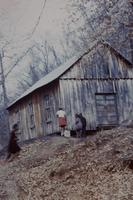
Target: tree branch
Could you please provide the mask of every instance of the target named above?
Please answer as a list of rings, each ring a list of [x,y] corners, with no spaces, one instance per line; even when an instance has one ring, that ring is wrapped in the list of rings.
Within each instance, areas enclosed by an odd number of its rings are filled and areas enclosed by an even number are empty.
[[[34,46],[30,47],[26,52],[24,52],[22,56],[20,56],[14,64],[5,75],[5,78],[7,78],[7,76],[8,76],[11,71],[12,73],[12,71],[17,64],[23,59],[26,55]]]
[[[48,0],[44,0],[44,1],[41,11],[39,15],[36,23],[32,31],[27,38],[23,39],[25,40],[30,39],[33,35],[37,28],[39,24],[44,11],[46,5],[46,1]]]

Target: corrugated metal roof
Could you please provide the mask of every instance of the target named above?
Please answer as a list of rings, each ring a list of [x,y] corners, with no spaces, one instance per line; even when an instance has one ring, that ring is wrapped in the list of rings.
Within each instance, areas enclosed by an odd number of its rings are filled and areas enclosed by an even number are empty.
[[[66,62],[62,65],[58,67],[54,70],[42,78],[38,81],[26,91],[18,98],[10,104],[7,108],[7,109],[14,105],[17,102],[39,88],[40,88],[48,84],[57,79],[71,67],[80,59],[87,53],[88,53],[94,49],[99,43],[103,44],[108,47],[109,47],[114,51],[129,64],[132,65],[128,60],[108,43],[103,41],[102,42],[100,41],[95,41],[97,42],[93,43],[92,47],[89,49],[83,52],[83,51],[81,52],[77,55],[73,57]]]

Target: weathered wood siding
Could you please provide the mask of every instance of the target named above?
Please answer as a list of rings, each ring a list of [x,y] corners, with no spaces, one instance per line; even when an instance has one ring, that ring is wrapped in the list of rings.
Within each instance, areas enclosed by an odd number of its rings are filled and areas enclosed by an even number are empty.
[[[18,123],[18,120],[16,114],[16,110],[20,111],[19,112],[19,127],[21,132],[20,139],[22,140],[26,140],[40,135],[43,134],[43,131],[41,123],[41,114],[40,103],[41,99],[39,93],[35,92],[35,93],[31,95],[27,98],[26,98],[22,101],[19,104],[19,102],[11,109],[9,113],[10,113],[10,129],[14,123]],[[31,127],[30,120],[30,115],[28,107],[30,102],[32,102],[33,108],[34,121],[34,125],[32,126]]]
[[[92,52],[87,55],[87,54],[63,75],[60,78],[60,87],[62,99],[62,103],[67,111],[68,119],[68,123],[71,129],[75,119],[74,114],[82,112],[87,120],[87,130],[92,129],[90,130],[96,129],[97,125],[96,108],[96,103],[95,94],[98,93],[112,93],[116,94],[116,100],[118,116],[118,122],[119,124],[128,117],[132,109],[133,112],[133,69],[123,60],[116,55],[115,55],[113,51],[101,45],[99,49]]]
[[[18,118],[16,114],[16,110],[20,111],[19,112],[19,125],[21,133],[20,138],[21,140],[25,140],[36,137],[42,135],[44,135],[59,131],[58,123],[57,122],[56,113],[58,109],[60,103],[59,96],[59,88],[57,83],[55,81],[55,83],[51,85],[46,88],[43,88],[38,90],[31,95],[29,96],[19,103],[19,101],[10,111],[10,129],[14,123],[18,123]],[[51,118],[49,122],[47,122],[46,118],[47,112],[46,114],[47,109],[45,106],[44,102],[44,98],[47,94],[50,98],[50,110],[48,111]],[[29,107],[29,103],[32,103],[33,107],[33,113],[34,123],[31,127],[30,119],[30,115],[28,105]]]
[[[60,82],[56,81],[54,83],[49,85],[49,86],[42,89],[41,94],[41,101],[40,106],[41,104],[41,110],[43,129],[46,134],[54,133],[59,131],[59,129],[57,121],[56,113],[59,107],[60,103],[60,98],[59,87],[59,83]],[[49,98],[49,106],[47,107],[44,99],[47,95]],[[49,119],[47,121],[47,111],[49,115]]]
[[[106,47],[100,44],[96,49],[94,49],[88,54],[86,54],[75,64],[57,80],[50,84],[37,90],[23,99],[18,102],[9,110],[10,114],[10,121],[11,127],[13,123],[19,122],[21,133],[22,131],[21,139],[24,140],[28,139],[42,135],[48,134],[59,131],[56,113],[59,107],[59,106],[63,106],[67,114],[68,128],[73,129],[75,121],[75,113],[82,113],[86,117],[87,121],[87,130],[95,130],[98,124],[97,117],[96,98],[96,94],[115,94],[116,98],[116,104],[118,116],[118,124],[120,124],[123,120],[127,119],[130,113],[133,112],[133,70],[129,63],[125,61],[122,57],[116,54],[113,50]],[[29,113],[33,111],[33,115]],[[33,107],[30,106],[32,102]],[[32,126],[30,125],[32,120]],[[19,112],[19,118],[18,115],[18,110]]]

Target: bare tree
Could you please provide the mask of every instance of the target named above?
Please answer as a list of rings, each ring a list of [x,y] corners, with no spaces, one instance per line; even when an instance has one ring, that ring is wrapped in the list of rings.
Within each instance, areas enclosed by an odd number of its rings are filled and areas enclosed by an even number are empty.
[[[32,47],[30,48],[21,55],[10,68],[8,71],[8,72],[5,73],[4,69],[3,60],[4,58],[9,57],[4,53],[5,51],[5,49],[9,43],[10,42],[6,42],[6,43],[2,48],[1,46],[0,57],[0,86],[1,90],[0,107],[0,131],[0,144],[5,145],[7,141],[9,134],[9,117],[7,109],[8,104],[10,100],[7,93],[6,84],[6,80],[8,76],[17,65],[27,54],[31,49]]]
[[[40,79],[40,77],[38,73],[38,72],[34,66],[30,65],[29,68],[29,72],[27,73],[23,73],[23,78],[22,76],[21,80],[19,80],[16,93],[15,96],[20,96],[21,93],[25,91],[30,87],[36,82]]]
[[[4,108],[6,109],[8,102],[7,93],[5,83],[5,78],[3,64],[3,62],[4,52],[2,48],[0,55],[0,74],[1,80],[2,92],[3,100]]]
[[[49,42],[45,40],[46,41],[42,41],[41,45],[37,43],[35,43],[35,47],[34,50],[36,49],[38,51],[36,56],[33,50],[32,52],[32,56],[36,57],[37,60],[41,63],[42,63],[44,72],[43,76],[44,75],[45,75],[51,71],[53,69],[61,64],[62,62],[60,57],[52,44],[49,44]]]
[[[129,20],[129,24],[128,25],[129,31],[130,45],[131,54],[132,64],[133,62],[133,0],[129,0],[129,2],[131,5],[131,10],[130,8],[131,12],[130,10]]]
[[[67,37],[67,40],[75,47],[75,51],[79,51],[81,49],[85,48],[89,48],[89,45],[95,40],[99,40],[104,39],[110,41],[114,47],[120,48],[117,50],[122,50],[123,53],[127,54],[126,56],[129,56],[125,49],[128,49],[129,43],[128,30],[126,26],[128,22],[128,18],[129,14],[131,16],[133,12],[129,10],[130,4],[129,6],[128,0],[125,1],[121,0],[96,0],[94,1],[90,0],[78,1],[73,1],[73,2],[70,9],[70,7],[69,6],[69,10],[71,9],[70,16],[70,22],[66,21],[64,24],[65,29]],[[121,47],[123,46],[124,48]]]
[[[0,134],[0,143],[1,145],[5,145],[7,139],[9,134],[9,118],[8,113],[6,109],[8,104],[8,100],[6,88],[5,82],[5,78],[3,65],[4,51],[2,47],[0,54],[0,85],[2,88],[2,92],[0,100],[0,131],[1,129]]]
[[[57,54],[56,50],[55,50],[54,46],[49,44],[48,41],[42,41],[41,45],[38,43],[34,43],[34,47],[29,51],[29,55],[31,59],[31,61],[29,65],[29,69],[27,74],[25,73],[23,73],[22,81],[21,79],[18,84],[18,89],[20,92],[20,93],[18,92],[15,94],[18,95],[30,87],[31,86],[41,78],[57,67],[62,63],[61,60]]]
[[[45,9],[47,0],[44,0],[43,3],[43,5],[42,5],[40,13],[34,26],[32,32],[28,35],[29,36],[24,39],[27,40],[31,39],[36,30],[39,25],[41,18],[43,14],[44,10]]]

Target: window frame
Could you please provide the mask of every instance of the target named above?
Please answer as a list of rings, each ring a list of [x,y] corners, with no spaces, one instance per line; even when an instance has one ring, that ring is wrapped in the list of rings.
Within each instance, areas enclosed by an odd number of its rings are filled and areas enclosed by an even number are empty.
[[[19,131],[20,129],[20,120],[21,122],[20,109],[18,107],[15,111],[15,122],[18,126]]]
[[[110,93],[95,93],[95,98],[96,112],[96,120],[99,115],[100,116],[98,112],[99,107],[98,109],[99,106],[100,108],[100,103],[99,105],[97,100],[98,99],[96,99],[98,95],[101,96],[99,95],[103,96],[103,99],[100,100],[103,101],[103,100],[106,101],[107,100],[108,101],[112,101],[113,99],[114,103],[115,104],[111,104],[114,105],[115,110],[114,113],[115,111],[116,123],[112,124],[114,123],[110,124],[99,124],[98,120],[95,121],[97,121],[97,126],[104,127],[110,126],[114,126],[119,124],[119,117],[118,113],[117,98],[117,93],[113,92],[115,93],[112,92]],[[110,95],[111,97],[111,94],[114,98],[109,100],[107,97]]]
[[[45,120],[46,124],[52,123],[52,119],[51,108],[51,96],[49,94],[45,94],[43,97],[44,112]]]
[[[35,123],[34,110],[33,104],[31,100],[28,102],[28,112],[30,127],[31,129],[35,128]]]

